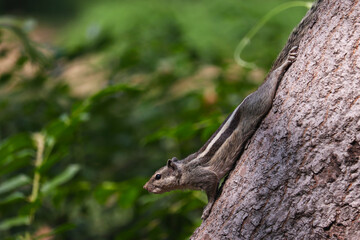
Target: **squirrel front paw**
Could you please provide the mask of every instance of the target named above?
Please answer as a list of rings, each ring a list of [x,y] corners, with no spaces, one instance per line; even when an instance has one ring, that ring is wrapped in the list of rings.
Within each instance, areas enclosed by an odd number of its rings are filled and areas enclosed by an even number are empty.
[[[206,218],[210,215],[210,211],[205,209],[202,214],[201,219],[203,220],[208,219]]]
[[[210,214],[212,206],[212,204],[209,204],[204,208],[201,218],[203,220],[207,219]]]
[[[295,62],[298,54],[298,46],[295,46],[290,49],[287,61],[290,63],[291,63]]]

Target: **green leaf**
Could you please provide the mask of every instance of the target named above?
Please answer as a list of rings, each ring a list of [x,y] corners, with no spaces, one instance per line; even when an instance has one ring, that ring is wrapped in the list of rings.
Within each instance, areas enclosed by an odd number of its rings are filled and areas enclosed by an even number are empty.
[[[46,132],[46,135],[53,137],[51,138],[55,138],[54,140],[58,138],[62,135],[63,135],[67,128],[68,128],[68,124],[66,123],[61,119],[58,119],[51,122],[44,128],[44,132]]]
[[[28,134],[19,134],[11,137],[0,143],[0,164],[6,164],[13,160],[12,156],[14,152],[26,149],[32,149],[34,148],[33,141],[30,135]]]
[[[4,221],[0,222],[0,231],[4,231],[16,226],[27,225],[31,224],[30,223],[30,218],[27,216],[18,216],[20,217],[11,218]]]
[[[0,200],[0,205],[8,204],[9,203],[19,200],[25,200],[26,198],[26,197],[23,193],[19,192],[15,192],[11,194],[2,200]]]
[[[118,202],[121,207],[125,208],[129,208],[134,205],[134,204],[138,198],[138,197],[140,194],[140,190],[138,190],[142,188],[137,189],[129,187],[127,188],[125,188],[124,191],[121,192]]]
[[[42,193],[46,193],[61,185],[65,183],[75,176],[76,173],[80,170],[80,166],[77,164],[72,164],[67,167],[67,169],[53,179],[47,182],[42,186],[41,191]]]
[[[57,162],[66,157],[69,151],[70,150],[66,147],[68,146],[63,146],[59,145],[61,146],[57,146],[56,153],[55,151],[50,154],[49,155],[46,159],[46,161],[42,164],[38,170],[41,175],[42,175],[47,171]]]
[[[13,172],[18,169],[30,164],[30,160],[27,158],[20,158],[16,159],[16,154],[14,154],[11,158],[12,161],[5,165],[0,167],[0,176],[6,174]]]
[[[82,116],[82,114],[89,110],[93,103],[100,100],[102,98],[119,92],[132,93],[136,93],[141,91],[141,89],[133,86],[131,86],[128,84],[120,83],[122,84],[119,84],[107,87],[98,92],[85,100],[80,105],[76,107],[72,113],[71,118],[71,120],[76,120]]]
[[[19,187],[30,183],[31,181],[29,177],[23,174],[19,175],[6,181],[1,184],[0,185],[0,194],[7,192]]]
[[[126,181],[118,182],[111,182],[107,181],[98,186],[94,192],[94,196],[99,203],[104,204],[116,193],[118,205],[124,208],[130,208],[138,200],[139,196],[143,190],[142,187],[146,179],[139,178],[135,178]]]

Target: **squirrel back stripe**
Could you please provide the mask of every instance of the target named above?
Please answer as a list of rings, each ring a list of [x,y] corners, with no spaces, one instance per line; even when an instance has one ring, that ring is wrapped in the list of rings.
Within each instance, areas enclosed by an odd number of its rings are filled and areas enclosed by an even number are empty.
[[[213,155],[226,139],[232,132],[235,128],[234,129],[234,124],[236,128],[237,124],[235,120],[235,123],[232,123],[235,116],[240,105],[239,105],[230,116],[222,127],[220,131],[214,134],[214,137],[212,137],[212,141],[209,143],[204,151],[200,152],[197,158],[201,158],[205,156],[210,154]]]

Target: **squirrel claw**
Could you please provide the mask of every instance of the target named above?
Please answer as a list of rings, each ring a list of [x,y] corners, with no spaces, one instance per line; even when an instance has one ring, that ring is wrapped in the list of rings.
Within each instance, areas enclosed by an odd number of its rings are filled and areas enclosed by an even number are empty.
[[[210,213],[208,212],[206,212],[204,211],[201,217],[201,218],[203,221],[208,218],[208,217]]]
[[[291,48],[289,52],[288,58],[288,62],[292,63],[295,62],[298,54],[297,49],[298,51],[298,46],[295,46]]]
[[[203,220],[207,219],[210,214],[211,207],[208,206],[207,205],[203,211],[201,218]]]

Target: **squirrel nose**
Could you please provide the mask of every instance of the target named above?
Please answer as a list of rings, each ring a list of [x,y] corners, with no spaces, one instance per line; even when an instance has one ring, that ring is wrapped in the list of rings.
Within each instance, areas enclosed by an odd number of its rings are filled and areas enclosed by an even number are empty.
[[[148,184],[147,182],[143,187],[145,190],[149,190],[147,188]]]

